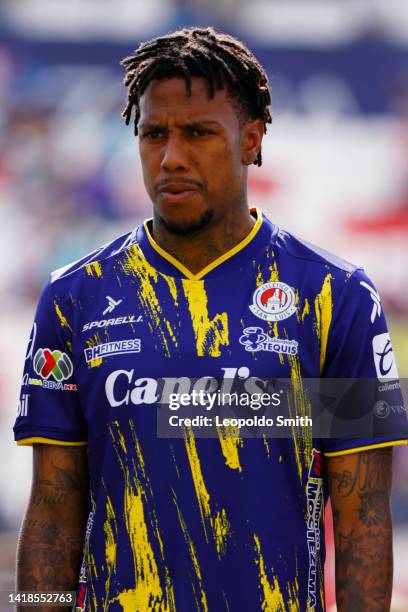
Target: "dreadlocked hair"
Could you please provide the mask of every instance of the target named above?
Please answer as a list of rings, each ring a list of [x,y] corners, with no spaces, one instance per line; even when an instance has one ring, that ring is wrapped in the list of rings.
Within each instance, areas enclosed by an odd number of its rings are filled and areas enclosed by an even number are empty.
[[[240,119],[262,119],[266,133],[267,124],[272,122],[270,109],[271,99],[267,75],[261,65],[244,44],[231,36],[209,28],[186,28],[140,44],[132,55],[122,60],[121,64],[126,70],[124,82],[128,89],[127,103],[122,114],[128,126],[134,108],[134,134],[138,135],[138,124],[140,116],[139,100],[151,80],[175,77],[183,78],[186,85],[187,96],[191,96],[192,77],[203,77],[207,80],[209,98],[214,98],[216,90],[225,88],[235,107]],[[261,166],[262,162],[261,150],[253,164]]]

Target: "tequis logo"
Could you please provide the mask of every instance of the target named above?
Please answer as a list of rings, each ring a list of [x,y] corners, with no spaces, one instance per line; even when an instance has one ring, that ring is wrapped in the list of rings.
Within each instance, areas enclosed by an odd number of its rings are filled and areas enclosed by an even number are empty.
[[[68,379],[73,374],[73,366],[71,361],[67,354],[58,350],[51,350],[47,348],[39,348],[35,354],[34,359],[34,371],[46,380],[51,376],[58,382]]]

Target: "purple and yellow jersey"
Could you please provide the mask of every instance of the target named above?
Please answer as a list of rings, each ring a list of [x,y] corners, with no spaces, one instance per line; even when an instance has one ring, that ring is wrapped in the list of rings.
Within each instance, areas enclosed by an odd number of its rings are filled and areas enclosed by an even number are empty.
[[[84,543],[84,560],[79,579],[77,609],[95,610],[172,611],[324,610],[323,574],[324,556],[323,512],[328,493],[323,467],[325,455],[338,455],[366,448],[404,443],[404,435],[374,439],[314,439],[308,435],[286,439],[230,437],[220,429],[217,438],[201,439],[186,427],[184,438],[158,438],[156,430],[157,381],[164,378],[234,377],[289,378],[301,385],[304,377],[397,378],[392,349],[378,294],[363,271],[280,230],[255,209],[256,223],[247,238],[199,273],[194,275],[153,241],[148,222],[78,262],[53,273],[41,296],[28,348],[18,416],[14,429],[18,444],[46,443],[72,445],[87,444],[90,476],[89,516]]]

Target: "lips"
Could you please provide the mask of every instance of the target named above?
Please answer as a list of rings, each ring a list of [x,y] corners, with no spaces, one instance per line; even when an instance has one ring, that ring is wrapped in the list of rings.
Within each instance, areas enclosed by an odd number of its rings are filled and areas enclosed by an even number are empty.
[[[199,187],[189,182],[187,183],[182,182],[180,183],[169,183],[161,186],[158,192],[162,199],[169,202],[179,202],[183,200],[188,199],[195,195],[199,191]]]
[[[195,195],[197,192],[197,190],[186,190],[179,192],[175,192],[161,191],[160,194],[161,195],[163,200],[170,202],[179,202],[183,200],[188,199]]]

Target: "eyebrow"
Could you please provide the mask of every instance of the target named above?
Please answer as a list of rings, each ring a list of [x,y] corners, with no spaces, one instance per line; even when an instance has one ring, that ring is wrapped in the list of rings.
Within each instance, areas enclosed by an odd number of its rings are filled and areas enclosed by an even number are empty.
[[[197,120],[183,124],[176,124],[176,127],[187,128],[197,128],[205,126],[211,126],[218,127],[221,125],[215,120],[210,120],[204,119],[202,120]],[[163,129],[164,125],[159,122],[155,123],[152,122],[148,123],[140,123],[139,128],[143,130],[152,129]]]

